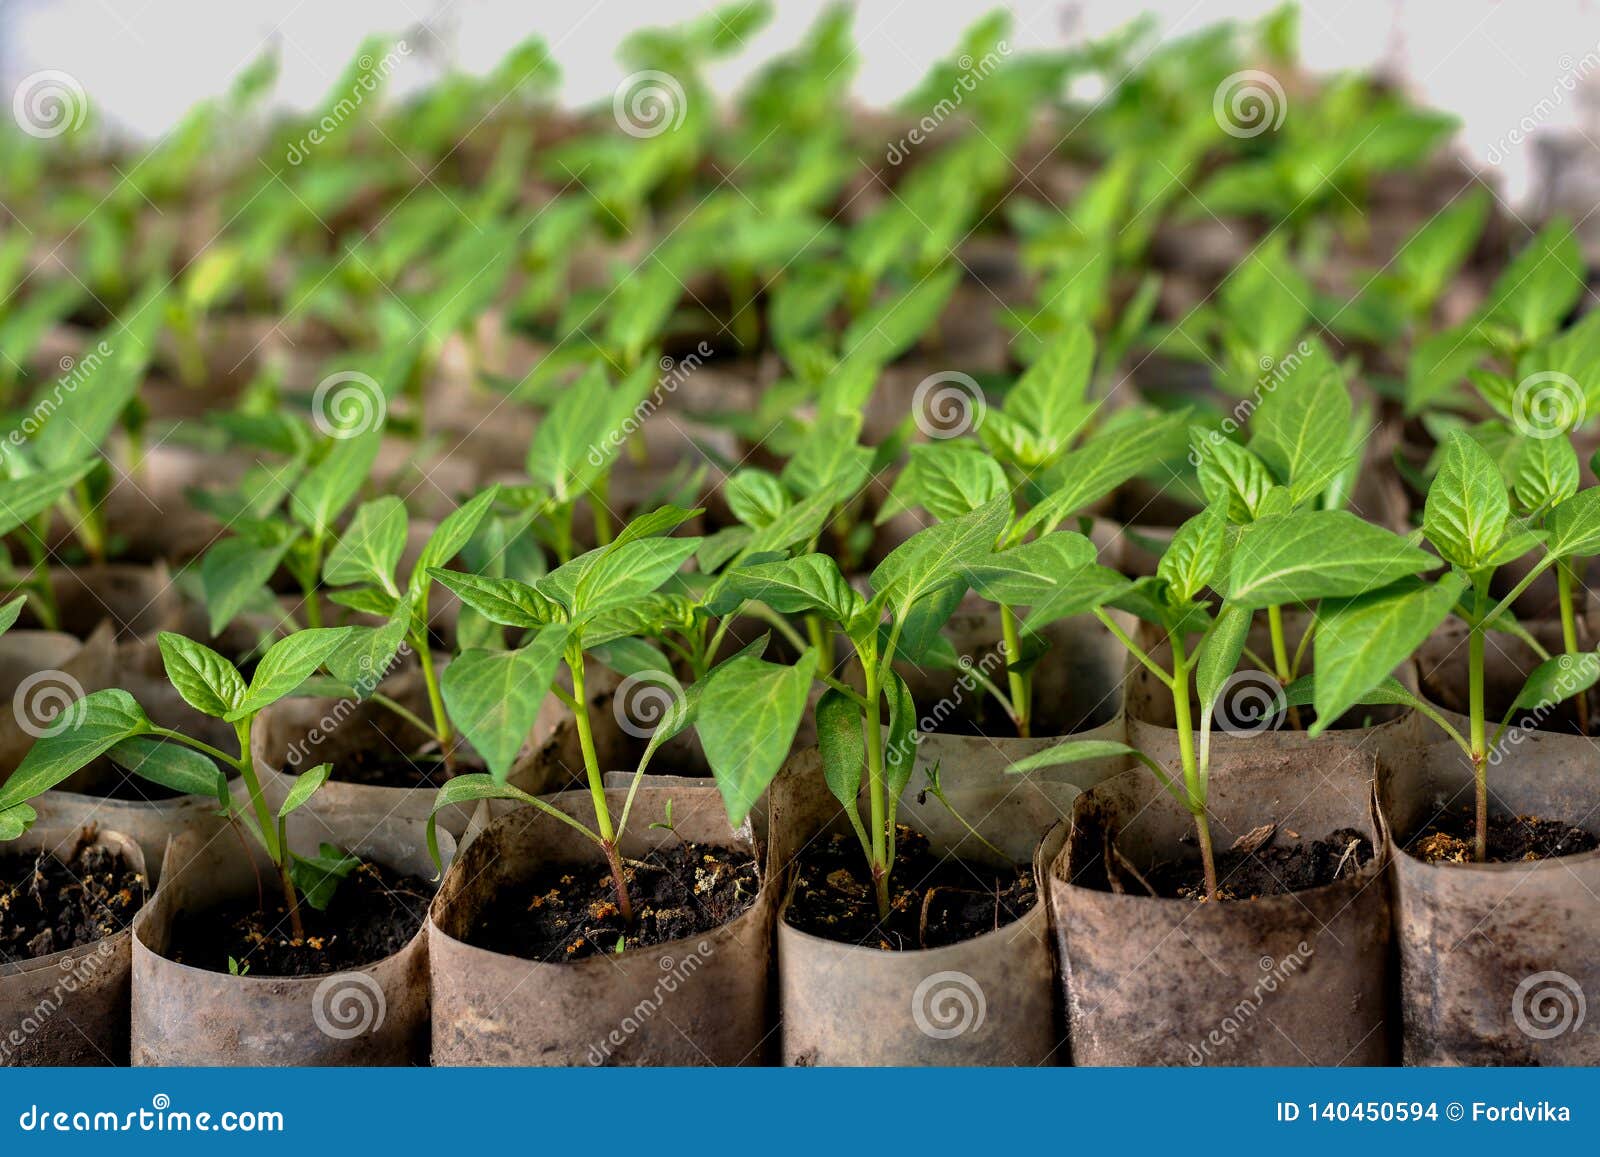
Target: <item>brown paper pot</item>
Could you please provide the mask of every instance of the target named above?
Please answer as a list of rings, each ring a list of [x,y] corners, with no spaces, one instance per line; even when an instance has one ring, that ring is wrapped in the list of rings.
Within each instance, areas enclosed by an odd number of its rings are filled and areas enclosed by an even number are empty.
[[[1415,729],[1409,710],[1394,706],[1358,707],[1313,740],[1304,730],[1293,728],[1289,713],[1275,710],[1281,703],[1279,685],[1269,673],[1253,669],[1246,660],[1227,684],[1214,709],[1210,747],[1213,763],[1252,759],[1266,754],[1295,753],[1320,760],[1331,750],[1359,749],[1383,758],[1389,750],[1413,743]],[[1132,656],[1128,656],[1125,701],[1128,743],[1167,767],[1180,767],[1180,747],[1171,692]],[[1139,642],[1159,665],[1170,670],[1171,649],[1149,626],[1141,624]],[[1268,629],[1263,622],[1252,628],[1247,644],[1256,656],[1271,656]],[[1285,629],[1290,649],[1299,641],[1305,619],[1299,615],[1285,615]],[[1396,675],[1408,687],[1416,687],[1416,677],[1409,664]],[[1198,700],[1191,694],[1191,718],[1198,730],[1201,718]],[[1312,672],[1309,651],[1300,673]],[[1308,724],[1312,717],[1308,710],[1301,721]]]
[[[1391,827],[1399,945],[1405,1063],[1452,1065],[1600,1065],[1600,1026],[1586,1002],[1600,992],[1600,851],[1535,862],[1492,864],[1427,864],[1412,853],[1413,843],[1443,808],[1471,808],[1474,790],[1470,766],[1454,744],[1445,741],[1386,759],[1379,800]],[[1600,791],[1596,785],[1594,747],[1577,736],[1527,735],[1513,758],[1488,768],[1491,811],[1566,820],[1600,835]]]
[[[325,762],[334,764],[334,776],[318,791],[309,808],[315,814],[367,813],[425,822],[431,812],[437,786],[399,787],[345,782],[338,779],[340,760],[364,748],[409,753],[425,742],[425,735],[392,711],[369,700],[359,703],[351,699],[293,698],[282,700],[263,711],[252,728],[251,756],[267,797],[276,807],[288,793],[299,773]],[[575,753],[579,745],[571,712],[556,698],[549,695],[520,757],[510,773],[509,782],[535,795],[546,788],[546,777],[569,747]],[[410,669],[383,682],[383,692],[426,719],[426,693],[420,670]],[[440,813],[439,825],[453,835],[461,836],[472,814],[471,805],[456,805]],[[464,770],[483,770],[469,745],[459,749]]]
[[[1049,874],[1050,905],[1060,953],[1074,1062],[1085,1065],[1378,1065],[1392,1062],[1393,1015],[1388,1005],[1391,945],[1391,913],[1381,856],[1331,885],[1280,896],[1208,904],[1107,891],[1104,862],[1109,841],[1142,874],[1159,862],[1193,857],[1193,818],[1142,769],[1109,780],[1078,797],[1066,845]],[[1349,752],[1330,765],[1315,766],[1304,756],[1276,756],[1213,770],[1210,789],[1212,839],[1220,850],[1260,824],[1274,821],[1313,840],[1346,826],[1364,832],[1380,850],[1384,841],[1370,803],[1375,762],[1369,753]]]
[[[532,807],[504,813],[467,846],[445,878],[431,911],[429,924],[435,1065],[735,1065],[759,1063],[767,1033],[768,980],[775,887],[765,873],[755,906],[726,925],[693,938],[565,964],[534,961],[474,947],[465,938],[497,887],[529,876],[547,864],[590,860],[599,854],[584,836]],[[731,831],[720,795],[713,789],[686,791],[640,790],[621,849],[629,856],[677,839],[670,832],[648,828],[672,799],[674,824],[686,840],[754,849],[747,836]],[[588,822],[593,808],[586,791],[544,796],[551,805]],[[606,795],[615,816],[626,794],[609,790]]]
[[[61,827],[95,825],[123,833],[139,844],[146,865],[156,865],[147,872],[152,883],[160,884],[163,858],[170,839],[189,835],[203,842],[226,834],[217,799],[210,796],[187,795],[161,799],[117,798],[85,792],[56,789],[47,791],[32,801],[41,822]],[[150,786],[132,776],[109,768],[107,775],[129,780],[132,793]]]
[[[50,575],[60,620],[58,630],[86,640],[102,622],[110,620],[118,643],[134,639],[153,639],[160,631],[172,628],[179,612],[179,598],[164,564],[145,565],[113,564],[97,567],[51,568]],[[42,627],[30,601],[18,622],[23,629]]]
[[[935,949],[889,952],[828,940],[790,927],[779,913],[777,939],[782,1061],[788,1065],[823,1066],[888,1065],[1040,1065],[1064,1060],[1055,993],[1053,957],[1042,890],[1039,903],[1019,920],[971,940]],[[773,863],[789,868],[808,842],[843,823],[843,812],[825,789],[816,750],[795,755],[775,786]],[[1037,879],[1043,880],[1038,837],[1016,813],[1026,813],[1022,796],[996,807],[978,828],[1014,862],[1034,861]],[[924,830],[935,848],[973,860],[994,859],[975,839],[952,840],[945,831],[924,829],[918,815],[902,814],[903,821]],[[975,800],[954,794],[952,802],[969,817]],[[1051,855],[1060,842],[1043,844]]]
[[[11,712],[0,711],[0,784],[6,780],[42,732],[56,722],[56,714],[81,695],[113,686],[115,653],[110,626],[104,623],[86,642],[61,632],[14,630],[0,637],[0,702],[10,704]]]
[[[428,1054],[427,940],[422,927],[401,951],[360,969],[318,977],[234,976],[175,963],[164,956],[176,913],[204,908],[257,888],[257,873],[272,870],[258,846],[251,842],[248,857],[238,840],[226,835],[212,840],[176,839],[169,850],[161,889],[133,923],[132,1059],[135,1065],[398,1065],[426,1063]],[[326,839],[361,857],[428,880],[436,873],[419,823],[380,816],[348,814],[315,824],[290,816],[290,843],[304,854]],[[448,864],[455,851],[453,837],[440,834],[440,852]]]
[[[0,965],[0,1066],[126,1065],[129,1045],[128,1019],[132,930],[126,929],[95,943],[20,962]],[[69,849],[78,841],[82,828],[40,822],[7,848],[11,850]],[[139,846],[124,835],[97,828],[94,843],[118,851],[134,871],[145,874],[145,859]]]

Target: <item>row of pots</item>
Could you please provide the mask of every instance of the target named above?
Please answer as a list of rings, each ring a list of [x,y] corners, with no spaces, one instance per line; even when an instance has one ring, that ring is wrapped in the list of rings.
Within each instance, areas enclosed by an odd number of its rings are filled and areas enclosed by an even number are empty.
[[[1582,995],[1594,986],[1600,852],[1527,864],[1428,866],[1407,847],[1441,807],[1471,792],[1470,769],[1426,722],[1407,716],[1309,741],[1292,732],[1218,737],[1213,749],[1212,826],[1221,847],[1265,823],[1310,838],[1352,828],[1372,842],[1377,857],[1324,888],[1206,906],[1115,890],[1104,864],[1112,854],[1135,880],[1183,849],[1192,821],[1148,776],[1109,764],[1069,778],[1005,780],[1005,756],[945,764],[947,796],[1014,861],[1033,860],[1042,898],[1021,920],[951,947],[893,954],[831,942],[791,928],[781,917],[795,857],[840,820],[810,751],[797,754],[771,793],[766,875],[754,908],[701,938],[563,965],[524,960],[471,946],[465,932],[496,889],[547,864],[582,857],[567,828],[530,809],[483,809],[475,819],[449,818],[466,842],[413,945],[345,982],[354,1016],[376,1003],[389,1030],[351,1034],[341,1021],[308,1019],[325,981],[236,977],[182,968],[161,956],[171,915],[248,884],[252,870],[223,826],[199,813],[169,851],[160,886],[132,928],[133,1058],[152,1063],[424,1061],[430,1016],[433,1060],[440,1063],[1062,1063],[1108,1064],[1189,1063],[1594,1062],[1600,1039],[1583,1029]],[[1592,746],[1583,738],[1531,732],[1493,771],[1497,807],[1593,826]],[[296,839],[332,840],[416,874],[420,840],[415,818],[365,819],[348,798],[302,817]],[[643,791],[638,814],[659,814],[669,797],[683,838],[751,847],[748,833],[730,834],[715,790],[681,781]],[[7,1012],[40,1008],[39,983],[78,968],[82,951],[8,968]],[[982,859],[977,846],[908,795],[905,817],[940,849]],[[941,758],[1018,741],[930,735],[918,758]],[[1093,733],[1158,746],[1160,724],[1119,718]],[[50,810],[37,838],[61,840],[85,814]],[[626,855],[677,836],[635,823]],[[779,1034],[770,1031],[768,970],[775,943]],[[580,816],[588,797],[575,792],[547,798]],[[117,992],[113,962],[93,990]],[[1037,838],[1052,809],[1069,818]],[[95,1040],[118,1041],[114,1022]]]

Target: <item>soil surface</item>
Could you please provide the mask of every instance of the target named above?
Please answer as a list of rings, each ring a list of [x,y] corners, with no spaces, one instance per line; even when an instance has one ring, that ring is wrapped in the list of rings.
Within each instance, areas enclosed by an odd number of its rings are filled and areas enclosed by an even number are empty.
[[[1531,816],[1520,817],[1491,813],[1488,822],[1487,841],[1488,863],[1503,863],[1534,861],[1583,853],[1600,847],[1600,838],[1568,823]],[[1426,863],[1474,863],[1475,818],[1467,813],[1447,813],[1426,829],[1408,849]]]
[[[26,960],[89,944],[119,932],[128,925],[144,901],[146,885],[143,875],[133,870],[117,852],[83,842],[64,863],[46,851],[0,854],[0,964]]]
[[[1254,846],[1251,833],[1242,839],[1247,844],[1218,852],[1216,859],[1219,901],[1246,900],[1292,893],[1327,885],[1347,877],[1375,857],[1371,840],[1352,828],[1339,829],[1324,838],[1305,842],[1291,842],[1294,838],[1281,827],[1273,829],[1259,847]],[[1205,900],[1205,880],[1199,859],[1177,863],[1163,863],[1145,875],[1143,883],[1126,870],[1121,873],[1124,890],[1137,894],[1153,893],[1164,898]]]
[[[809,850],[801,860],[795,892],[785,916],[789,926],[830,940],[891,951],[940,947],[968,940],[1018,920],[1036,904],[1036,890],[1031,866],[1019,865],[1003,869],[932,853],[925,836],[903,825],[897,828],[896,853],[891,877],[891,915],[880,921],[873,884],[860,844],[851,836],[837,835]]]
[[[407,756],[386,743],[359,747],[334,758],[331,779],[336,782],[391,788],[438,788],[448,780],[443,761],[434,756]],[[297,775],[308,768],[286,767],[281,769],[285,775]]]
[[[276,880],[263,875],[261,882],[267,905],[263,910],[260,896],[249,894],[202,911],[181,913],[176,916],[167,955],[173,961],[217,972],[230,972],[229,957],[238,962],[241,975],[287,977],[317,976],[362,967],[386,958],[406,946],[422,925],[435,885],[375,863],[363,863],[340,883],[328,908],[319,912],[302,903],[300,911],[306,934],[305,940],[294,940]]]
[[[467,939],[478,947],[528,959],[550,962],[570,961],[616,951],[620,942],[624,951],[699,935],[725,925],[754,906],[761,882],[755,861],[748,853],[712,845],[680,842],[656,849],[642,860],[625,862],[624,875],[635,917],[634,928],[627,928],[618,910],[611,873],[604,862],[550,866],[524,883],[503,887],[482,913]]]

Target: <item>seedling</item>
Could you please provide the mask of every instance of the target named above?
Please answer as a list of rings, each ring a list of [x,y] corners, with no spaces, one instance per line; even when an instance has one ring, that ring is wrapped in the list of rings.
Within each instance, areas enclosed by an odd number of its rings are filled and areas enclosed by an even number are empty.
[[[251,832],[276,867],[293,936],[304,938],[300,900],[319,910],[325,908],[339,882],[359,862],[325,844],[317,857],[300,856],[287,846],[288,815],[306,804],[332,773],[327,763],[302,774],[275,813],[266,801],[251,755],[251,725],[263,710],[292,693],[327,660],[345,640],[349,628],[298,631],[268,648],[248,683],[232,663],[204,645],[174,633],[162,633],[158,639],[168,679],[185,702],[203,715],[232,724],[239,748],[236,756],[172,729],[156,726],[129,692],[112,688],[90,693],[66,709],[66,724],[38,739],[0,792],[0,824],[15,837],[37,817],[26,802],[104,755],[142,778],[182,793],[215,796],[225,815]],[[246,789],[242,801],[230,794],[225,771],[237,774]]]
[[[620,849],[637,786],[658,747],[695,722],[734,823],[741,822],[784,760],[804,706],[817,656],[809,651],[791,668],[765,662],[749,647],[679,696],[648,742],[620,815],[614,819],[606,796],[591,716],[585,656],[657,628],[667,603],[655,596],[699,546],[700,539],[664,537],[699,512],[668,506],[632,521],[607,545],[583,554],[530,584],[434,569],[431,575],[491,622],[523,632],[526,641],[509,649],[474,648],[463,652],[445,671],[442,691],[451,713],[490,768],[488,773],[457,776],[439,790],[427,834],[437,862],[435,823],[440,808],[492,797],[522,801],[584,834],[607,859],[620,914],[630,926],[634,917]],[[554,693],[574,714],[593,808],[593,827],[505,782],[548,693]],[[555,681],[558,664],[565,665],[569,689]]]

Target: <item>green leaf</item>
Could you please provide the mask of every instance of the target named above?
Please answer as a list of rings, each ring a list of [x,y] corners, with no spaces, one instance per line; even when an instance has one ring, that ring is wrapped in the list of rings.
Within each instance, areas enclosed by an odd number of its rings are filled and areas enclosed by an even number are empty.
[[[364,701],[375,691],[393,664],[412,624],[412,612],[409,602],[404,602],[384,625],[371,627],[359,626],[350,628],[350,634],[325,660],[329,673],[347,686],[358,701]]]
[[[163,632],[157,638],[168,680],[186,702],[204,715],[224,719],[243,702],[246,692],[245,682],[233,664],[211,648],[175,633]]]
[[[41,470],[19,477],[0,480],[0,535],[10,534],[14,530],[54,505],[70,489],[86,476],[95,463],[91,460],[60,468]]]
[[[591,615],[610,608],[621,606],[654,592],[673,576],[694,552],[701,541],[697,538],[665,538],[655,537],[614,544],[591,558],[574,587],[570,609],[575,617]]]
[[[25,833],[37,818],[37,812],[27,804],[17,804],[0,811],[0,843],[16,839]]]
[[[332,772],[332,764],[324,763],[311,768],[297,776],[278,812],[278,819],[283,819],[309,801],[314,794],[329,778]]]
[[[1142,755],[1137,749],[1121,742],[1102,740],[1075,740],[1065,742],[1021,758],[1011,763],[1006,769],[1007,773],[1020,774],[1051,767],[1123,755]]]
[[[225,802],[228,796],[226,776],[211,758],[198,751],[166,738],[136,737],[123,740],[109,750],[108,755],[117,764],[144,779],[182,794],[207,796]]]
[[[1565,437],[1529,437],[1524,439],[1516,454],[1512,485],[1513,493],[1520,507],[1527,512],[1543,511],[1566,501],[1577,492],[1580,482],[1580,469],[1576,451]]]
[[[881,523],[902,510],[922,508],[938,519],[945,520],[962,516],[1007,493],[1009,489],[1003,468],[977,444],[952,440],[911,446],[907,464],[894,483],[890,497],[876,519]]]
[[[838,690],[829,688],[819,699],[815,709],[815,716],[819,749],[824,777],[830,792],[860,824],[857,803],[867,758],[864,731],[864,716],[859,704]]]
[[[1000,497],[968,514],[919,531],[893,550],[870,575],[873,591],[887,595],[899,616],[904,616],[917,601],[927,594],[958,581],[964,584],[963,570],[987,559],[1006,524],[1010,511],[1009,497]]]
[[[807,554],[791,559],[736,569],[728,574],[716,600],[709,608],[713,614],[726,615],[747,600],[763,603],[782,614],[820,612],[834,623],[848,623],[862,607],[862,597],[848,584],[831,555]]]
[[[375,431],[346,440],[336,440],[321,463],[303,475],[290,494],[290,508],[295,518],[310,531],[326,534],[332,531],[334,521],[356,494],[370,475],[378,453],[382,436],[381,431]]]
[[[731,512],[744,525],[757,528],[767,526],[791,505],[789,498],[777,476],[767,471],[753,468],[746,468],[734,472],[728,479],[723,489],[723,494]]]
[[[4,634],[14,625],[26,603],[27,599],[25,594],[0,605],[0,635]]]
[[[449,715],[485,761],[496,781],[505,782],[550,690],[571,630],[565,623],[543,628],[530,645],[510,651],[469,650],[454,659],[444,671],[441,688]]]
[[[524,629],[536,629],[557,621],[564,609],[533,586],[511,579],[490,578],[470,573],[449,571],[436,568],[431,573],[431,577],[460,598],[463,603],[496,624]]]
[[[330,550],[324,566],[323,579],[331,585],[372,584],[392,593],[395,589],[395,569],[405,548],[408,524],[404,503],[398,497],[386,496],[361,505],[356,511],[344,533]]]
[[[1004,405],[1006,415],[1027,425],[1038,438],[1049,459],[1068,446],[1096,407],[1084,400],[1094,366],[1095,342],[1091,329],[1080,321],[1070,322],[1046,345],[1044,351],[1007,394]]]
[[[916,730],[918,720],[914,700],[907,684],[899,674],[892,671],[883,692],[889,703],[888,735],[883,754],[885,781],[889,799],[898,800],[907,786],[914,768],[918,740]]]
[[[1220,508],[1209,508],[1188,520],[1178,528],[1158,564],[1157,577],[1167,582],[1179,603],[1193,601],[1213,582],[1221,563],[1226,542],[1227,523]]]
[[[440,788],[433,802],[425,832],[429,852],[436,867],[443,867],[437,840],[437,815],[442,810],[459,805],[486,799],[505,799],[536,805],[540,802],[532,795],[510,784],[498,782],[488,773],[472,773],[452,777]]]
[[[306,904],[319,911],[325,910],[330,903],[340,883],[361,864],[356,856],[341,853],[334,845],[322,843],[317,856],[311,857],[292,854],[290,873],[293,885]]]
[[[1321,510],[1266,516],[1245,530],[1234,547],[1227,600],[1249,609],[1311,602],[1319,598],[1356,596],[1439,566],[1439,559],[1395,534],[1345,511]]]
[[[412,571],[408,586],[412,594],[420,593],[428,581],[430,570],[445,566],[465,547],[498,496],[499,486],[490,486],[453,511],[442,520],[426,542]]]
[[[1600,656],[1592,652],[1580,652],[1555,655],[1539,664],[1529,675],[1514,704],[1515,709],[1539,710],[1551,707],[1586,691],[1600,680]]]
[[[276,572],[293,541],[290,537],[265,544],[245,535],[222,540],[207,551],[201,564],[201,577],[207,606],[210,630],[213,636],[220,634],[259,593]]]
[[[1219,435],[1213,439],[1207,432],[1197,432],[1195,451],[1199,458],[1197,470],[1200,484],[1209,506],[1225,505],[1229,522],[1240,524],[1248,522],[1259,515],[1267,494],[1273,487],[1273,478],[1262,460],[1248,449]]]
[[[1559,558],[1591,556],[1600,553],[1600,486],[1583,489],[1550,512],[1545,521],[1547,537],[1546,548]]]
[[[787,758],[803,713],[819,656],[815,648],[808,648],[792,666],[771,663],[754,657],[737,657],[720,665],[708,678],[700,703],[696,729],[732,823],[741,824]]]
[[[1094,563],[1061,578],[1053,595],[1034,607],[1023,624],[1029,633],[1036,634],[1049,624],[1111,603],[1129,592],[1131,582],[1116,571]]]
[[[1189,418],[1187,410],[1143,421],[1130,422],[1102,432],[1077,449],[1063,455],[1041,480],[1048,495],[1024,517],[1016,529],[1019,534],[1039,528],[1049,529],[1107,495],[1132,478],[1168,460],[1183,455]]]
[[[273,644],[258,663],[245,696],[224,718],[233,722],[249,717],[294,691],[347,640],[351,627],[303,629]]]
[[[1093,564],[1096,556],[1094,544],[1083,535],[1068,531],[1057,531],[1023,544],[993,553],[980,563],[963,569],[972,589],[988,601],[1013,606],[1037,606],[1054,598],[1060,586],[1069,582],[1076,573]]]
[[[1422,528],[1433,545],[1447,561],[1470,572],[1481,567],[1503,540],[1510,515],[1509,499],[1504,482],[1492,458],[1468,435],[1456,430],[1447,437],[1439,469],[1427,493]]]
[[[1208,710],[1221,694],[1237,667],[1248,637],[1253,615],[1250,609],[1229,601],[1217,613],[1213,629],[1205,639],[1195,660],[1196,693],[1203,708]]]
[[[1394,258],[1393,270],[1406,287],[1407,304],[1415,311],[1425,310],[1435,302],[1475,246],[1486,221],[1490,198],[1486,190],[1480,188],[1463,196],[1456,202],[1434,215],[1406,241]]]
[[[1326,354],[1308,359],[1266,395],[1250,418],[1250,447],[1274,472],[1280,480],[1299,493],[1302,483],[1318,491],[1337,474],[1348,454],[1347,438],[1352,416],[1351,398],[1340,373]]]
[[[36,740],[14,772],[0,787],[0,814],[22,804],[53,787],[126,739],[148,733],[152,727],[143,710],[128,692],[120,689],[107,689],[90,693],[64,710],[47,733]]]
[[[1521,250],[1495,281],[1483,313],[1486,322],[1511,328],[1525,344],[1539,340],[1555,329],[1583,293],[1585,265],[1570,222],[1559,218],[1549,222],[1529,244]]]
[[[1318,734],[1359,702],[1410,656],[1451,612],[1467,585],[1465,577],[1451,571],[1432,584],[1410,579],[1386,590],[1346,600],[1324,600],[1315,615],[1315,639],[1317,678],[1314,706],[1318,718],[1310,731]]]

